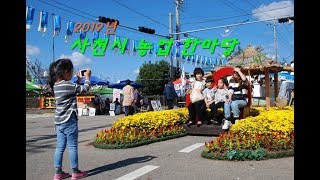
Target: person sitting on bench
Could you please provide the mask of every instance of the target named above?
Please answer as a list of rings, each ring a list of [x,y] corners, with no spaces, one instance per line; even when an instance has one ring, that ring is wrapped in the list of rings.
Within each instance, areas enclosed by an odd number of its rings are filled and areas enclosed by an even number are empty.
[[[232,124],[231,120],[235,120],[234,123],[238,122],[240,114],[239,112],[239,108],[246,107],[248,103],[246,99],[247,97],[248,81],[246,77],[241,71],[239,67],[235,67],[237,68],[234,68],[234,73],[232,78],[230,79],[229,84],[229,88],[230,92],[225,104],[224,105],[224,111],[225,117],[224,122],[222,128],[223,130],[229,129],[229,128]],[[234,119],[231,119],[231,108],[232,110]]]
[[[213,122],[222,123],[221,119],[218,119],[217,117],[218,113],[218,109],[222,107],[223,108],[225,103],[227,99],[226,97],[227,97],[230,92],[230,90],[228,90],[228,84],[227,79],[223,78],[221,78],[218,80],[217,87],[215,90],[215,97],[214,102],[215,100],[215,104],[213,108],[214,109],[210,109],[213,111]]]
[[[212,119],[213,115],[212,115],[214,107],[215,107],[214,96],[215,98],[215,92],[216,88],[212,86],[214,81],[212,78],[209,78],[205,80],[207,88],[203,90],[204,99],[205,103],[207,109],[206,116],[207,125],[211,124],[213,120]]]
[[[205,87],[205,80],[203,79],[204,73],[204,72],[200,67],[199,69],[198,67],[194,69],[194,74],[195,80],[191,85],[191,89],[188,90],[188,93],[190,93],[190,98],[191,102],[188,107],[189,115],[188,126],[189,126],[196,123],[198,127],[201,125],[204,118],[205,110],[205,105],[204,100],[203,91]]]

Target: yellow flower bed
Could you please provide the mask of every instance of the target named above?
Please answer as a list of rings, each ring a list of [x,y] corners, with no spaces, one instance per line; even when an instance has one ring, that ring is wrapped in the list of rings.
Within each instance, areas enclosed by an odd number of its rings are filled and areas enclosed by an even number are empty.
[[[156,111],[141,113],[135,114],[131,116],[127,116],[122,118],[120,118],[113,123],[113,127],[117,129],[123,129],[131,127],[133,127],[137,129],[144,130],[158,129],[162,127],[165,127],[173,125],[182,124],[186,122],[188,118],[188,112],[187,108],[179,108],[181,109],[174,110],[170,110]]]
[[[235,124],[231,127],[231,131],[235,132],[246,132],[250,134],[261,134],[275,132],[280,132],[288,134],[292,132],[294,129],[294,111],[293,107],[288,106],[283,109],[279,109],[276,107],[272,107],[268,109],[270,110],[266,110],[262,107],[256,108],[260,113],[258,116],[253,117],[251,116],[241,120]]]
[[[204,152],[222,159],[259,159],[255,151],[261,149],[271,152],[292,151],[294,150],[294,111],[293,107],[284,107],[283,109],[279,109],[276,107],[272,107],[267,110],[261,107],[249,110],[256,113],[249,113],[257,116],[250,116],[237,122],[237,123],[231,126],[230,131],[222,134],[213,140],[205,143],[205,147]],[[252,155],[248,156],[249,150]]]

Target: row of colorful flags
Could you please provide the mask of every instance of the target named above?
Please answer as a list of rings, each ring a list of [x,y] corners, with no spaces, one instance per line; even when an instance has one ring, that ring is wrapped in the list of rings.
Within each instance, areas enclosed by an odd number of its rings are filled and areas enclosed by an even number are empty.
[[[181,52],[182,48],[177,46],[173,43],[170,51],[170,55],[165,57],[172,56],[173,59],[181,59],[181,63],[186,63],[202,67],[213,67],[223,65],[228,61],[224,58],[213,58],[205,56],[194,54],[191,56],[183,56]],[[38,32],[44,33],[47,31],[48,23],[49,13],[41,10],[40,13],[40,18],[38,28]],[[30,6],[26,6],[26,31],[32,28],[34,18],[35,8]],[[61,23],[61,17],[58,15],[52,14],[53,22],[53,37],[58,36],[60,33],[62,28]],[[136,40],[131,40],[133,41],[128,40],[125,50],[128,54],[131,54],[130,49],[132,43],[132,55],[136,55],[139,50],[137,50],[140,41]],[[73,34],[74,28],[74,21],[68,20],[66,28],[65,42],[68,42],[71,38]],[[149,57],[153,56],[158,57],[157,54],[159,48],[164,48],[155,43],[152,43],[152,48],[148,51]],[[80,40],[84,40],[88,34],[80,30],[79,36]],[[92,40],[94,41],[99,38],[99,33],[95,31],[92,34]],[[114,35],[114,41],[119,40],[121,41],[122,37]],[[104,33],[104,38],[110,38],[110,34]]]

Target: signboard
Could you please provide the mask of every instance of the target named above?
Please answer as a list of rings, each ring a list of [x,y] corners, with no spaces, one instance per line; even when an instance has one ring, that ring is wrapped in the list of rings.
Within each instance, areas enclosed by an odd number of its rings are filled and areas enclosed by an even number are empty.
[[[115,116],[115,112],[113,111],[109,111],[110,116]]]
[[[120,89],[113,89],[113,102],[117,100],[116,99],[117,97],[120,103]]]
[[[90,103],[93,98],[95,98],[95,96],[77,96],[77,107],[80,108],[86,108],[86,104]]]
[[[110,103],[110,111],[115,111],[115,103]]]
[[[96,109],[94,108],[78,108],[78,116],[95,116],[95,113]]]
[[[43,109],[54,109],[55,107],[55,102],[54,97],[40,97],[40,108]],[[90,103],[92,98],[95,98],[95,96],[77,96],[77,104],[78,108],[85,108],[85,104],[86,104]]]
[[[151,103],[153,110],[156,111],[162,110],[162,109],[161,105],[160,100],[155,100],[157,101],[153,100],[152,99]]]
[[[43,109],[54,109],[55,107],[55,102],[54,97],[42,97],[44,96],[40,97],[40,108]]]
[[[109,115],[111,116],[115,116],[115,111],[116,107],[115,103],[110,103],[110,108]]]
[[[161,104],[159,99],[158,101],[157,99],[156,103],[157,103],[158,110],[162,110]]]

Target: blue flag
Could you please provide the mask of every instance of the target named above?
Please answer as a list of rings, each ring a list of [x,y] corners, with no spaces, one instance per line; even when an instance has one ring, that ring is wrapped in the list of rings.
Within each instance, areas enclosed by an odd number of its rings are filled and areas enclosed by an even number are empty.
[[[187,63],[189,63],[190,65],[191,61],[191,57],[193,56],[187,56]]]
[[[137,49],[139,42],[138,40],[133,40],[133,48],[132,49],[133,55],[136,55],[137,51]]]
[[[200,55],[196,55],[196,64],[199,65],[201,64],[201,56]]]
[[[107,38],[110,39],[110,34],[104,33],[104,38],[107,39]]]
[[[65,42],[69,42],[67,41],[70,40],[74,30],[74,22],[73,22],[69,20],[67,24],[67,28],[65,38]]]
[[[99,38],[99,33],[95,31],[93,33],[93,42],[97,39]]]
[[[44,11],[41,11],[40,14],[40,18],[39,22],[38,31],[43,33],[46,32],[47,28],[48,20],[48,13]]]
[[[177,55],[176,57],[176,47],[174,44],[171,49],[171,55],[173,59],[176,59]]]
[[[212,58],[209,58],[207,62],[208,67],[209,66],[212,66]]]
[[[61,30],[61,17],[57,15],[53,15],[53,21],[54,31],[53,36],[55,36],[59,35],[59,34]]]
[[[155,45],[156,44],[152,43],[152,47],[149,51],[149,57],[153,57],[152,56],[155,50]]]
[[[212,64],[213,66],[217,66],[217,59],[215,58],[213,59],[212,60]]]
[[[201,65],[205,66],[203,65],[205,65],[206,57],[205,56],[201,56]]]
[[[30,29],[33,22],[34,14],[35,9],[33,7],[27,6],[26,11],[26,28],[27,30]]]
[[[128,43],[126,43],[125,49],[124,49],[127,54],[130,55],[130,40],[128,37]]]
[[[196,57],[197,57],[194,53],[191,57],[192,63],[192,65],[195,65],[196,61]]]
[[[177,47],[176,50],[176,57],[181,57],[181,51],[180,47]]]
[[[115,35],[114,40],[113,44],[114,43],[118,41],[120,41],[120,37]],[[118,46],[115,46],[113,50],[115,51],[113,52],[117,52],[119,50]]]
[[[86,32],[82,32],[82,30],[80,30],[80,40],[84,40],[86,37]]]
[[[227,59],[225,57],[222,61],[222,64],[225,65],[227,64]]]

